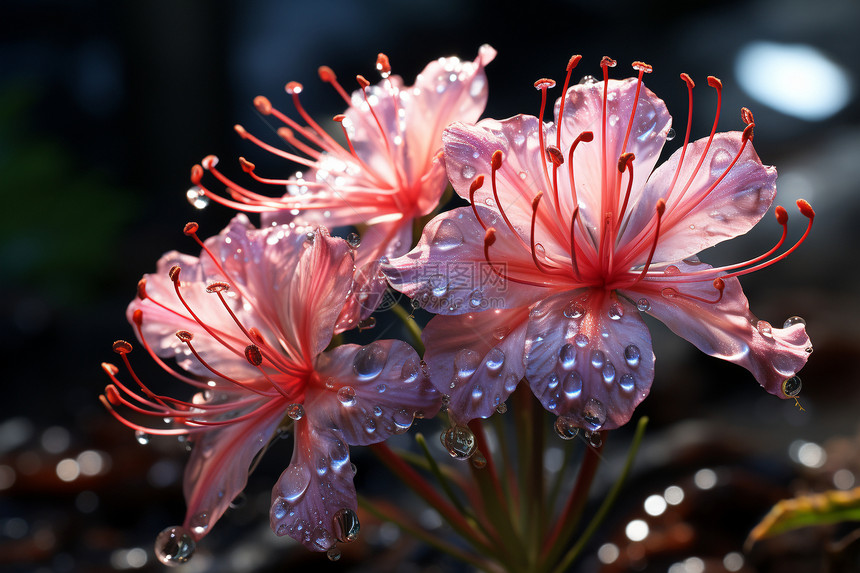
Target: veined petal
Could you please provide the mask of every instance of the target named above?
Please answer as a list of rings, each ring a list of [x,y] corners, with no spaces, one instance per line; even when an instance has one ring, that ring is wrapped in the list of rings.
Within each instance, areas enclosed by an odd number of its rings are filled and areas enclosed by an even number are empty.
[[[503,279],[498,273],[522,276],[535,272],[530,253],[526,262],[525,250],[514,238],[500,234],[490,249],[491,264],[484,258],[484,231],[469,206],[440,214],[426,225],[417,246],[407,254],[381,266],[393,288],[418,301],[424,309],[441,314],[461,314],[489,307],[488,300],[494,308],[515,308],[528,305],[541,296],[545,289]],[[496,214],[479,206],[479,212],[486,224],[491,225],[501,222]]]
[[[353,478],[354,474],[349,457],[349,449],[340,431],[320,426],[309,415],[295,423],[295,446],[290,464],[280,477],[272,492],[272,503],[270,513],[271,528],[278,535],[288,535],[313,551],[326,551],[338,541],[339,528],[336,522],[340,510],[356,511],[357,501]]]
[[[418,355],[411,346],[399,340],[380,340],[365,346],[343,345],[322,354],[318,359],[316,369],[322,384],[309,391],[305,403],[305,408],[320,427],[335,428],[341,432],[345,441],[351,445],[366,445],[376,443],[408,430],[417,414],[421,417],[435,415],[441,404],[440,396],[425,378]]]
[[[654,376],[654,359],[650,335],[636,308],[622,297],[616,297],[599,289],[582,290],[559,293],[543,300],[531,310],[525,346],[526,377],[533,391],[547,410],[567,418],[572,425],[591,431],[614,429],[628,422],[634,409],[648,395]]]
[[[653,173],[633,210],[621,243],[632,241],[654,216],[656,201],[661,198],[666,199],[666,209],[654,258],[655,261],[676,261],[693,255],[724,240],[746,233],[760,220],[773,202],[776,192],[776,169],[762,164],[750,141],[746,145],[736,164],[723,176],[740,150],[743,138],[739,132],[717,133],[706,153],[707,137],[688,145],[683,164],[674,186],[670,191],[671,183],[676,173],[682,150],[676,150],[669,159]],[[651,245],[647,240],[641,244],[636,263],[644,263]],[[695,170],[704,152],[705,156],[699,169]],[[713,187],[722,176],[721,182]]]
[[[492,310],[455,316],[435,316],[423,330],[422,339],[426,348],[425,358],[431,380],[439,392],[450,396],[448,411],[454,422],[464,424],[475,418],[486,418],[493,414],[498,406],[506,400],[524,375],[523,350],[529,309],[523,307],[507,310]]]
[[[185,471],[183,487],[187,508],[184,525],[198,539],[206,535],[247,483],[249,469],[254,457],[268,444],[284,414],[284,400],[276,399],[268,402],[262,400],[244,409],[244,413],[250,413],[256,409],[257,413],[253,418],[221,427],[214,426],[212,430],[198,434],[193,439],[194,448]]]
[[[749,370],[767,391],[782,398],[789,398],[782,392],[782,383],[800,370],[807,361],[811,347],[810,340],[802,324],[796,324],[783,329],[760,325],[758,320],[752,315],[738,279],[731,278],[724,281],[725,285],[721,300],[716,303],[706,303],[683,295],[695,296],[708,300],[715,300],[718,293],[710,281],[692,283],[674,282],[667,279],[654,281],[646,280],[639,283],[635,292],[628,293],[631,298],[646,296],[650,303],[650,314],[662,321],[674,332],[692,343],[705,353],[740,365]],[[684,273],[712,268],[704,263],[677,262],[676,266]]]

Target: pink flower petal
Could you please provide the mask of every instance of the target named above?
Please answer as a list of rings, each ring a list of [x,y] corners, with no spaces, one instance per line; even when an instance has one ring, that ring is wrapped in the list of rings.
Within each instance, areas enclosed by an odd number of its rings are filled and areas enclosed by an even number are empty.
[[[543,300],[534,307],[530,314],[525,348],[526,376],[534,393],[547,410],[564,417],[573,425],[590,431],[614,429],[628,422],[634,409],[648,395],[654,376],[654,360],[650,335],[636,308],[622,297],[615,297],[599,289],[561,292]]]
[[[356,512],[357,501],[353,478],[354,474],[349,457],[349,449],[340,431],[327,428],[314,421],[308,409],[308,417],[295,422],[295,446],[290,464],[280,477],[272,492],[272,501],[270,515],[271,528],[278,535],[288,535],[313,551],[326,551],[335,544],[340,533],[337,521],[338,512],[345,510]]]
[[[741,365],[749,370],[767,391],[782,398],[789,398],[782,392],[782,383],[797,373],[807,361],[811,347],[810,340],[802,323],[785,328],[774,328],[757,320],[752,314],[737,278],[726,279],[722,299],[714,305],[695,300],[683,295],[690,295],[709,300],[715,300],[718,293],[710,281],[695,283],[673,283],[668,279],[661,281],[642,281],[635,292],[627,294],[632,298],[645,296],[650,303],[650,314],[662,321],[674,332],[692,343],[704,353]],[[680,262],[674,264],[684,273],[712,268],[707,264],[696,262]],[[675,292],[663,290],[671,287]]]
[[[317,361],[316,370],[322,385],[309,390],[305,402],[305,409],[322,427],[339,429],[344,440],[351,445],[366,445],[380,442],[393,435],[407,431],[416,417],[434,416],[441,404],[440,396],[425,378],[417,353],[406,343],[396,340],[380,340],[365,346],[343,345],[322,354]]]
[[[681,155],[681,149],[675,151],[672,156],[653,173],[634,209],[621,243],[629,241],[654,217],[656,201],[661,198],[667,199],[667,206],[661,226],[660,236],[654,257],[654,261],[673,261],[680,260],[723,241],[748,232],[764,215],[773,201],[776,193],[776,169],[763,165],[749,141],[737,162],[714,189],[708,190],[721,177],[741,148],[742,141],[740,132],[716,133],[699,170],[694,171],[706,147],[707,137],[689,144],[674,188],[669,192]],[[647,240],[642,248],[638,263],[644,263],[651,245]],[[691,185],[681,197],[682,191],[692,177]]]
[[[514,308],[529,304],[541,296],[544,289],[515,283],[501,278],[484,257],[484,231],[475,218],[471,207],[456,209],[440,214],[426,225],[418,244],[410,253],[381,266],[392,287],[418,301],[424,309],[441,314],[462,314],[484,308]],[[519,264],[509,255],[522,249],[511,237],[501,236],[491,248],[491,258],[498,272],[517,271]],[[480,207],[485,221],[493,221],[496,215]],[[529,267],[533,269],[529,254]]]
[[[246,486],[250,466],[254,458],[272,437],[284,414],[283,400],[273,400],[266,404],[264,400],[259,400],[255,405],[244,408],[243,413],[249,413],[258,407],[257,414],[254,418],[210,430],[197,435],[192,441],[194,448],[184,474],[184,492],[187,508],[184,525],[198,540],[207,534],[236,497]]]
[[[527,307],[507,310],[492,310],[455,316],[435,316],[426,326],[421,337],[426,347],[425,359],[431,380],[440,393],[450,395],[449,412],[454,422],[464,424],[475,418],[486,418],[493,414],[498,406],[506,400],[524,375],[525,367],[522,359],[528,315]]]

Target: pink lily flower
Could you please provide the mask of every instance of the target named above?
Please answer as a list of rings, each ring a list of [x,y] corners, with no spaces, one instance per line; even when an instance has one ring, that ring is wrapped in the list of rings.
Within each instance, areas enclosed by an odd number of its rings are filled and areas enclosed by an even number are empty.
[[[196,540],[206,535],[245,485],[252,462],[280,432],[292,429],[295,444],[291,461],[272,491],[271,527],[279,535],[289,535],[314,551],[331,550],[338,541],[352,541],[357,533],[356,498],[348,445],[370,445],[407,430],[416,416],[435,415],[440,397],[424,376],[418,355],[407,343],[382,339],[365,346],[346,344],[325,352],[335,331],[335,323],[353,286],[354,252],[343,239],[331,238],[323,227],[312,232],[289,225],[254,229],[245,215],[238,215],[222,233],[202,243],[196,236],[197,225],[189,222],[185,231],[204,248],[199,258],[170,251],[159,260],[157,273],[145,276],[140,282],[137,299],[128,306],[128,315],[143,346],[162,368],[197,391],[189,401],[155,394],[134,374],[127,356],[132,344],[119,340],[114,346],[140,389],[134,390],[120,381],[116,365],[102,365],[112,380],[101,401],[125,425],[146,434],[178,436],[194,446],[183,483],[188,512],[183,525],[166,529],[156,546],[162,561],[176,563],[188,558]],[[187,375],[172,370],[162,359],[174,358]]]
[[[240,126],[236,126],[237,133],[268,151],[305,168],[286,180],[258,177],[254,164],[240,157],[242,168],[257,182],[288,189],[282,197],[260,195],[232,181],[218,170],[215,156],[206,157],[201,165],[227,187],[229,198],[214,193],[201,184],[202,171],[194,170],[192,196],[204,195],[217,202],[242,211],[263,213],[262,226],[292,221],[334,227],[355,225],[364,228],[355,263],[360,271],[359,304],[344,316],[345,323],[367,317],[375,308],[386,285],[378,270],[379,257],[401,255],[411,248],[413,221],[434,211],[448,183],[440,156],[443,129],[453,121],[476,122],[488,101],[485,68],[497,52],[485,44],[473,62],[465,62],[455,57],[441,58],[428,64],[416,79],[415,85],[407,88],[400,77],[392,74],[388,58],[380,53],[376,65],[384,80],[373,87],[363,76],[356,77],[361,87],[349,96],[326,65],[319,69],[320,78],[334,87],[349,106],[345,113],[334,118],[342,127],[347,146],[341,145],[310,117],[299,101],[303,86],[293,81],[285,86],[304,125],[276,109],[266,97],[258,96],[254,103],[259,112],[283,122],[277,133],[291,149],[283,150],[258,139]]]
[[[571,438],[582,428],[589,432],[616,428],[628,422],[635,407],[648,395],[655,372],[650,334],[639,313],[651,314],[705,353],[745,366],[768,392],[786,399],[800,392],[798,373],[812,350],[803,320],[795,317],[778,329],[751,314],[737,277],[781,261],[806,238],[815,213],[805,200],[797,203],[809,224],[801,240],[776,256],[786,237],[788,216],[784,207],[775,207],[783,237],[765,254],[737,264],[713,267],[698,261],[697,252],[752,229],[774,201],[776,169],[762,165],[752,146],[753,114],[743,109],[744,132],[716,133],[719,106],[710,136],[691,143],[689,121],[683,145],[655,171],[654,166],[671,131],[671,119],[663,101],[643,85],[642,77],[651,67],[637,62],[638,77],[619,81],[607,78],[613,60],[604,57],[602,83],[591,78],[569,88],[571,72],[580,59],[576,55],[568,65],[563,97],[555,104],[555,124],[525,114],[501,121],[487,119],[474,126],[454,123],[443,134],[446,169],[456,192],[472,205],[443,213],[429,222],[415,250],[383,267],[393,286],[436,314],[424,331],[425,357],[433,385],[450,397],[449,411],[457,423],[491,415],[524,377],[545,408],[558,416],[555,428],[562,437]],[[552,80],[539,80],[542,118]],[[693,80],[683,74],[692,107]],[[709,77],[708,82],[720,97],[721,82]]]

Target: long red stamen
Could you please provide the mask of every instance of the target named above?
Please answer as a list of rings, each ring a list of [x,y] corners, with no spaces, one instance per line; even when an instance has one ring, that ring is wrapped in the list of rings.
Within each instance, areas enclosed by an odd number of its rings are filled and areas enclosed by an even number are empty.
[[[563,87],[562,95],[560,101],[557,126],[556,147],[561,148],[561,133],[564,123],[563,116],[566,100],[566,96],[573,69],[577,66],[582,57],[581,55],[573,55],[570,59],[566,67],[566,75]]]
[[[608,73],[608,68],[616,66],[616,62],[607,56],[604,56],[600,64],[603,71],[603,93],[602,110],[601,133],[601,178],[602,184],[601,211],[606,212],[611,209],[611,200],[608,188],[607,157],[608,152],[606,135],[607,127],[607,107],[608,85],[609,78]],[[601,237],[604,235],[601,230]]]
[[[142,327],[143,315],[141,309],[136,309],[133,314],[134,327],[138,335],[138,339],[142,342],[144,348],[152,359],[164,370],[177,379],[194,387],[201,388],[209,388],[208,384],[188,377],[177,372],[167,365],[152,349],[143,335]],[[149,298],[147,299],[155,303],[154,299]]]
[[[693,101],[692,90],[696,85],[687,73],[682,73],[680,76],[687,86],[688,96],[688,106],[687,123],[684,141],[681,150],[681,155],[672,180],[669,186],[665,196],[667,200],[670,198],[678,177],[681,171],[689,142],[691,131],[692,117]]]
[[[469,197],[470,205],[477,220],[484,230],[485,231],[487,230],[487,226],[483,221],[478,212],[475,202],[475,192],[483,185],[484,179],[484,175],[478,175],[472,182],[470,185]]]
[[[536,251],[535,230],[538,207],[543,195],[543,192],[538,192],[532,202],[532,212],[530,234],[530,248],[532,258],[537,269],[542,272],[549,274],[563,274],[558,269],[547,266],[538,259]]]
[[[634,178],[633,163],[635,156],[633,153],[623,153],[620,157],[618,163],[618,169],[620,174],[623,174],[625,170],[629,170],[628,179],[628,183],[622,206],[619,210],[618,218],[615,223],[615,229],[619,230],[625,214],[631,191]],[[616,236],[620,236],[620,230]],[[619,175],[619,183],[621,179]]]
[[[303,90],[303,86],[297,82],[289,82],[285,87],[285,91],[292,96],[294,106],[302,118],[315,133],[332,148],[337,148],[341,147],[337,143],[326,131],[321,128],[305,110],[300,102],[299,95]],[[302,130],[304,134],[307,130]],[[321,145],[321,147],[326,147],[326,145]],[[273,109],[273,113],[277,110]]]
[[[577,260],[577,245],[575,239],[575,226],[579,211],[579,207],[577,204],[573,211],[570,221],[570,246],[571,264],[574,277],[577,281],[581,280],[581,276],[579,270]]]
[[[325,65],[318,68],[318,73],[321,81],[331,84],[348,105],[351,104],[349,96],[342,86],[340,85],[334,72],[330,67]]]
[[[189,350],[202,365],[214,374],[225,381],[229,382],[242,389],[262,396],[276,396],[277,394],[258,390],[249,385],[231,377],[227,376],[216,369],[203,359],[194,347],[190,340],[183,340]],[[276,384],[272,383],[273,388],[283,395],[283,392]]]
[[[633,68],[639,72],[638,75],[637,85],[634,97],[634,100],[631,112],[623,142],[621,151],[622,155],[626,150],[626,146],[628,142],[636,112],[638,107],[638,100],[642,84],[642,80],[645,73],[652,73],[652,66],[640,61],[636,61],[632,65]]]
[[[535,82],[534,87],[541,92],[541,101],[540,112],[538,117],[539,123],[538,129],[540,150],[541,164],[543,168],[545,180],[549,186],[551,181],[548,172],[546,162],[547,158],[544,129],[543,118],[545,110],[547,98],[547,89],[552,88],[557,84],[553,79],[543,78]]]
[[[645,264],[641,272],[631,285],[631,286],[641,281],[645,276],[651,264],[659,238],[660,229],[662,217],[666,208],[666,201],[662,198],[656,202],[655,211],[657,216],[656,221],[656,227],[654,232],[654,236],[649,254]]]
[[[488,227],[485,232],[484,243],[484,257],[493,272],[502,279],[525,285],[543,287],[552,285],[549,283],[540,283],[513,278],[499,270],[489,257],[489,248],[495,241],[495,229],[492,227]]]
[[[574,175],[574,166],[573,155],[577,145],[581,142],[587,143],[593,141],[593,132],[589,131],[585,131],[579,134],[569,149],[567,162],[569,179],[570,184],[572,205],[574,212],[578,212],[579,208]],[[580,229],[584,236],[589,236],[581,220],[579,221]],[[573,225],[573,221],[577,219],[575,215],[571,220],[571,228]]]
[[[530,249],[524,240],[516,230],[510,221],[499,199],[496,181],[496,173],[502,167],[503,153],[501,150],[497,150],[492,154],[491,165],[491,182],[494,200],[497,207],[506,224],[525,249]]]

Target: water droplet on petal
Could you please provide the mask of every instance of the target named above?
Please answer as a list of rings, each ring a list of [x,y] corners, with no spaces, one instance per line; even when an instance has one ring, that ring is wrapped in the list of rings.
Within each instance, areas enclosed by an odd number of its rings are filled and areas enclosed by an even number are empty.
[[[650,301],[646,298],[639,298],[636,303],[637,309],[641,312],[646,312],[650,310],[651,306]]]
[[[506,326],[502,326],[497,328],[492,332],[493,336],[496,340],[501,341],[511,332],[511,328]]]
[[[293,420],[299,420],[303,418],[305,413],[302,404],[295,403],[288,406],[286,411],[288,416]]]
[[[631,344],[626,347],[624,351],[624,356],[627,363],[630,367],[638,367],[640,361],[641,355],[640,349],[635,345]]]
[[[796,375],[784,381],[782,385],[782,390],[785,395],[791,397],[797,396],[801,392],[802,386],[802,382],[800,377]]]
[[[550,390],[554,390],[558,386],[559,382],[559,378],[557,374],[553,372],[547,377],[546,382],[547,388]]]
[[[328,559],[333,562],[338,561],[341,557],[341,551],[335,545],[329,549],[326,553]]]
[[[662,289],[661,294],[664,298],[674,298],[677,294],[677,290],[671,287],[667,287]]]
[[[357,514],[351,509],[344,508],[336,512],[332,520],[334,534],[338,541],[345,543],[355,541],[359,535],[360,525]]]
[[[766,338],[773,338],[772,327],[769,322],[763,320],[759,320],[756,324],[756,328],[761,335]]]
[[[666,141],[670,141],[674,139],[676,137],[676,133],[674,129],[675,128],[670,128],[667,133],[666,136]]]
[[[491,373],[498,373],[504,364],[505,356],[504,352],[499,347],[493,347],[487,354],[485,358],[485,363],[487,370]]]
[[[575,301],[571,301],[563,310],[563,315],[567,318],[571,319],[575,319],[579,318],[583,315],[585,311],[583,306],[579,302]]]
[[[623,308],[618,303],[613,303],[609,308],[607,313],[609,318],[613,320],[620,320],[623,316]]]
[[[192,517],[189,523],[194,534],[198,536],[203,536],[209,527],[209,514],[206,512],[201,512]]]
[[[487,464],[487,461],[483,454],[477,450],[470,460],[473,467],[480,469],[484,468]]]
[[[205,194],[204,190],[199,185],[194,185],[187,190],[186,197],[190,204],[197,209],[204,209],[209,205],[210,199]]]
[[[156,539],[155,546],[155,553],[159,561],[164,565],[173,566],[185,563],[192,557],[196,547],[196,543],[188,530],[181,526],[173,526],[167,528],[160,532]]]
[[[588,85],[597,83],[598,81],[595,77],[590,75],[585,75],[578,83],[581,85]]]
[[[477,446],[474,434],[467,427],[458,425],[446,430],[442,436],[442,442],[450,455],[455,459],[464,460],[469,458],[475,453]]]
[[[461,172],[462,177],[467,180],[470,180],[475,177],[476,171],[474,167],[467,164],[462,167]]]
[[[307,489],[310,482],[310,470],[303,464],[297,463],[289,466],[283,475],[283,485],[284,489],[283,494],[284,499],[291,504],[300,499]]]
[[[483,295],[480,289],[476,289],[471,292],[469,304],[474,308],[480,307],[483,301]]]
[[[441,274],[434,274],[428,280],[428,286],[434,296],[439,297],[444,296],[447,291],[448,285],[448,281],[445,275]]]
[[[374,433],[376,429],[376,423],[374,419],[369,417],[364,420],[364,428],[367,433],[370,434]]]
[[[679,268],[674,265],[670,265],[665,268],[664,273],[667,276],[676,276],[680,274],[681,272]]]
[[[345,406],[353,406],[356,402],[356,393],[354,389],[350,386],[344,386],[339,389],[337,393],[337,397],[341,404]]]
[[[414,413],[404,408],[401,408],[394,412],[393,418],[396,433],[402,433],[409,429],[413,423],[414,419]]]
[[[572,344],[566,343],[559,349],[558,361],[565,370],[569,370],[574,367],[576,359],[576,351]]]
[[[799,324],[806,326],[806,320],[799,316],[793,316],[785,320],[782,328],[789,328],[794,325]]]
[[[594,398],[590,398],[583,409],[582,416],[586,423],[589,424],[591,431],[597,431],[605,424],[607,415],[605,406],[598,400]]]
[[[382,371],[387,361],[388,353],[386,349],[380,344],[375,342],[363,347],[356,352],[353,362],[353,370],[358,377],[362,380],[371,380],[377,377]]]
[[[601,373],[605,383],[609,384],[613,382],[615,378],[616,372],[614,365],[610,362],[607,362],[604,366]]]
[[[415,382],[421,376],[421,369],[420,360],[417,355],[412,354],[405,361],[401,370],[401,379],[404,383],[409,384]]]
[[[456,370],[456,374],[459,379],[467,379],[472,376],[479,366],[481,358],[477,352],[469,349],[462,349],[455,355],[454,364]]]
[[[431,243],[436,248],[443,251],[447,251],[463,244],[464,240],[462,233],[455,223],[449,219],[444,219],[440,224],[435,233]]]
[[[581,375],[577,372],[573,371],[566,376],[563,383],[563,390],[567,399],[572,400],[577,398],[581,395],[583,383]]]
[[[619,384],[624,391],[627,392],[634,390],[635,386],[635,377],[631,374],[627,373],[627,374],[622,375],[619,381]]]
[[[586,432],[585,436],[590,446],[594,448],[599,448],[602,444],[602,438],[599,432],[595,431],[596,432]]]
[[[357,249],[360,245],[361,241],[361,237],[356,233],[352,232],[347,235],[346,241],[350,248]]]
[[[592,351],[590,359],[592,365],[595,369],[599,369],[603,367],[605,360],[605,352],[596,349]]]
[[[150,443],[151,439],[151,436],[142,431],[138,430],[135,433],[135,438],[138,443],[142,445],[146,445]]]
[[[724,149],[719,149],[713,156],[710,163],[710,172],[713,177],[718,177],[722,175],[724,171],[728,168],[732,161],[733,157],[731,153]]]
[[[478,401],[482,398],[483,394],[483,392],[482,388],[478,385],[475,385],[471,393],[471,396],[474,401]]]
[[[575,438],[579,434],[579,429],[568,416],[559,416],[554,423],[554,428],[557,435],[564,440],[570,440]]]
[[[589,342],[588,337],[584,334],[579,333],[574,338],[574,342],[578,347],[583,348],[587,346]]]
[[[507,410],[507,408],[506,403],[502,402],[501,402],[495,407],[496,412],[500,414],[504,414]]]

